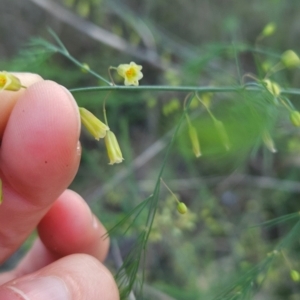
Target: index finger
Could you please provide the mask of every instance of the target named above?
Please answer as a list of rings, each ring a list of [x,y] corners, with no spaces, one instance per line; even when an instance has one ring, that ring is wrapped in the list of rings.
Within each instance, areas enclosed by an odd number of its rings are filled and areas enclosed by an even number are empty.
[[[20,90],[16,92],[8,91],[2,91],[0,95],[1,102],[0,103],[0,138],[1,138],[3,134],[10,115],[17,101],[20,97],[26,90],[22,87]],[[15,73],[12,75],[14,75],[21,79],[21,82],[23,86],[28,87],[35,83],[43,80],[40,76],[36,74],[26,73]]]
[[[48,210],[50,206],[72,181],[77,171],[80,158],[80,148],[78,143],[80,126],[80,120],[76,103],[70,93],[63,87],[53,82],[47,81],[40,81],[27,88],[22,94],[16,103],[11,113],[4,132],[0,152],[0,177],[3,182],[3,203],[0,207],[0,261],[6,258],[15,249],[20,245]]]

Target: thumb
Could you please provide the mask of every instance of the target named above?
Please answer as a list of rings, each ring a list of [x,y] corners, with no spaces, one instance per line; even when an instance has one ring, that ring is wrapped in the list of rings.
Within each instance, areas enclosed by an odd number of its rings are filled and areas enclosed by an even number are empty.
[[[85,299],[94,300],[119,300],[119,293],[115,282],[109,271],[97,260],[91,256],[83,254],[75,254],[63,258],[30,275],[25,276],[9,282],[0,287],[0,299],[11,300],[81,300]]]

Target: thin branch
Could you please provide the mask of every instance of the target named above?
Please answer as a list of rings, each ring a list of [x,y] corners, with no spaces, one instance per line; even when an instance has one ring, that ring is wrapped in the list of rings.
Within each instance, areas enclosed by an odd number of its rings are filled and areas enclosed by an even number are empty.
[[[150,91],[168,91],[189,92],[237,92],[242,90],[246,87],[240,86],[228,86],[224,87],[204,86],[166,86],[160,85],[148,86],[144,85],[140,86],[134,86],[116,85],[114,86],[97,86],[81,88],[73,88],[68,90],[72,93],[84,92],[105,91],[114,91],[118,90],[133,91],[141,91],[145,90]],[[247,89],[247,91],[257,91],[262,89],[259,87],[252,87]],[[300,94],[300,89],[299,92]]]
[[[227,86],[223,87],[209,86],[166,86],[160,85],[148,86],[144,85],[138,86],[127,86],[123,85],[107,86],[96,86],[80,88],[75,88],[69,89],[70,92],[75,93],[83,92],[106,91],[114,91],[118,90],[127,91],[145,91],[143,90],[152,91],[166,91],[189,92],[200,92],[204,93],[209,92],[216,93],[220,93],[237,92],[245,90],[249,92],[256,92],[264,90],[261,85],[255,84],[249,84],[242,86]],[[300,89],[281,89],[281,95],[300,95]]]

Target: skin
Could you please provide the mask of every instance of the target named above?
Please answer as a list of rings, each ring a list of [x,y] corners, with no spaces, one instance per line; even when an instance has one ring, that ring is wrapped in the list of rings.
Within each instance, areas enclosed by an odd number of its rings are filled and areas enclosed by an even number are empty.
[[[29,300],[44,299],[87,299],[118,300],[119,296],[117,287],[112,276],[102,263],[108,253],[109,239],[104,239],[105,229],[93,214],[83,199],[76,193],[67,189],[75,176],[79,165],[81,150],[79,142],[80,120],[77,104],[69,92],[63,87],[54,82],[46,81],[34,74],[15,74],[26,88],[17,92],[3,91],[0,95],[0,177],[3,183],[3,202],[0,208],[0,262],[4,262],[18,248],[36,227],[39,236],[28,253],[12,271],[0,274],[0,299],[12,300],[21,299]],[[60,295],[52,281],[65,287],[65,294]]]

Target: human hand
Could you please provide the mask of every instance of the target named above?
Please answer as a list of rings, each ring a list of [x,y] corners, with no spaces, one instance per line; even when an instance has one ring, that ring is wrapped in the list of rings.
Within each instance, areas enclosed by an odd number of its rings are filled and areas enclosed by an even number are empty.
[[[111,274],[101,263],[106,257],[110,240],[101,238],[105,233],[105,229],[92,213],[87,205],[81,197],[67,188],[76,174],[80,159],[80,145],[78,141],[80,130],[80,119],[76,103],[70,93],[63,87],[53,82],[43,80],[38,75],[28,74],[17,74],[23,85],[29,87],[16,92],[3,91],[0,95],[0,140],[2,140],[0,150],[0,177],[3,183],[3,202],[0,207],[0,262],[4,262],[24,241],[37,226],[39,237],[30,250],[13,271],[0,274],[0,299],[11,300],[78,300],[88,299],[119,300],[118,290]]]

